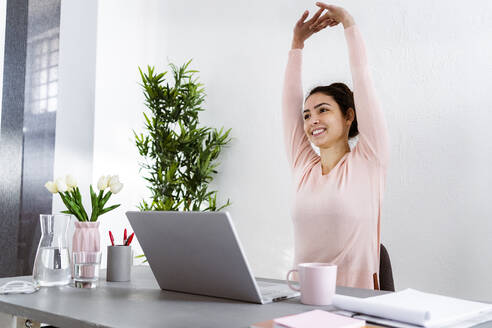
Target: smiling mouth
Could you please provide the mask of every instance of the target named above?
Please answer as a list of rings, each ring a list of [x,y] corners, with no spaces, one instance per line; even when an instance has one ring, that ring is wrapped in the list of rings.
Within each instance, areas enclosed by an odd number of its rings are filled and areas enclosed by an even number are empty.
[[[326,130],[326,128],[319,128],[314,130],[313,130],[311,134],[315,137],[322,135]]]

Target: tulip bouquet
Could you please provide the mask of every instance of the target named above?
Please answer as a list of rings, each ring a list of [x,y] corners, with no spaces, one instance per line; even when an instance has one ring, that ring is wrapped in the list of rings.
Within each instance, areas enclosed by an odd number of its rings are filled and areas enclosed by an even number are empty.
[[[66,175],[65,178],[59,178],[54,181],[48,181],[45,185],[46,189],[54,194],[59,194],[67,209],[66,211],[62,211],[62,213],[74,215],[79,221],[92,222],[97,221],[98,217],[120,206],[120,204],[114,205],[104,208],[111,195],[120,192],[124,185],[119,181],[119,177],[116,175],[101,176],[98,181],[97,187],[100,191],[97,195],[90,184],[90,191],[92,210],[90,218],[88,216],[83,206],[81,194],[74,177],[70,175]],[[110,189],[106,192],[105,194],[105,189]]]

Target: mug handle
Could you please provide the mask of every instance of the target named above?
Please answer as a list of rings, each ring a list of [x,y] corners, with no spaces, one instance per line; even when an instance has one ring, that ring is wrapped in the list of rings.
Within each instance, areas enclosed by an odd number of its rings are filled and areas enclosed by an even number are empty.
[[[293,270],[289,270],[286,276],[287,283],[288,287],[295,291],[301,291],[301,289],[299,288],[294,287],[296,286],[291,285],[291,281],[289,279],[290,274],[294,272],[298,272],[298,270],[296,269],[291,269]]]

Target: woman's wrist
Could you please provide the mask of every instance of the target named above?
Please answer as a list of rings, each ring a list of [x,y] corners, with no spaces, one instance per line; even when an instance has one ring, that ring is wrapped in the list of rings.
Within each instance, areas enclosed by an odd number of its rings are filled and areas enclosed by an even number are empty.
[[[356,24],[352,16],[348,14],[347,14],[342,21],[342,25],[344,26],[344,29],[346,29]]]
[[[293,38],[291,46],[291,49],[303,49],[304,47],[304,41],[299,40],[295,38]]]

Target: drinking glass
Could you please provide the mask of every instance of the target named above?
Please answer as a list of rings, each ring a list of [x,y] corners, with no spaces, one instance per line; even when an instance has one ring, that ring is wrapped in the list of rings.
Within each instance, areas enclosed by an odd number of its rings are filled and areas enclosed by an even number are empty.
[[[97,287],[98,282],[99,278],[99,271],[101,260],[101,252],[90,252],[83,251],[79,252],[73,252],[74,276],[74,283],[75,287],[80,288],[93,288]]]

